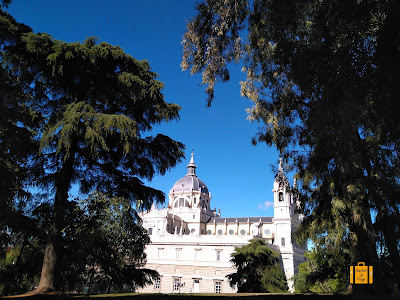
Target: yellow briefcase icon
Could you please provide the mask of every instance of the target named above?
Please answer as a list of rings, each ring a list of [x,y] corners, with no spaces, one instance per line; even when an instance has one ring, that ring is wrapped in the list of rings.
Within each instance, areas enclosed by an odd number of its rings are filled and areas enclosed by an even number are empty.
[[[373,267],[371,266],[365,266],[365,262],[359,262],[357,266],[353,267],[354,266],[350,266],[350,284],[372,284],[373,282]]]

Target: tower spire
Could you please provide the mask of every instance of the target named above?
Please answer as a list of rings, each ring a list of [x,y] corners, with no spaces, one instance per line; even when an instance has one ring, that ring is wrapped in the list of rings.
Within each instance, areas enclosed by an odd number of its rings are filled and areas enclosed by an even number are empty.
[[[191,158],[191,159],[188,165],[187,164],[188,171],[186,175],[187,176],[196,176],[196,173],[195,172],[196,166],[194,162],[194,155],[192,151]]]
[[[289,186],[288,181],[284,172],[283,163],[283,162],[282,158],[279,158],[279,165],[278,172],[275,176],[275,181],[279,183],[279,186]]]

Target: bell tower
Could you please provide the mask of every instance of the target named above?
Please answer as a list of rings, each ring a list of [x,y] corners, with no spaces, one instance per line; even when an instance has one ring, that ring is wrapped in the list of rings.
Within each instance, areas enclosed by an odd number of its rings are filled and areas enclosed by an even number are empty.
[[[293,213],[293,199],[289,183],[285,174],[284,173],[282,159],[280,158],[278,173],[276,174],[273,188],[274,198],[274,218],[279,219],[290,219]]]
[[[293,292],[293,283],[291,279],[295,273],[294,266],[294,246],[292,240],[292,233],[295,225],[293,221],[295,217],[295,211],[296,205],[290,185],[284,172],[282,159],[280,157],[279,162],[279,166],[278,173],[276,174],[273,188],[274,200],[274,214],[273,221],[275,229],[275,235],[273,244],[279,246],[282,258],[285,274],[288,279],[289,290]]]

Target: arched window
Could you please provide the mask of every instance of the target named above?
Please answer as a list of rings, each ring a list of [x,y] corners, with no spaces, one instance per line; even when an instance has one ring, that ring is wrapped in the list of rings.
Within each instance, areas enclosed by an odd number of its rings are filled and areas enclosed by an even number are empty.
[[[205,201],[203,200],[201,200],[201,208],[205,208]]]
[[[176,200],[174,204],[174,208],[183,207],[189,207],[189,203],[186,199],[182,198],[180,198]]]
[[[284,196],[282,192],[279,192],[279,201],[284,201]]]

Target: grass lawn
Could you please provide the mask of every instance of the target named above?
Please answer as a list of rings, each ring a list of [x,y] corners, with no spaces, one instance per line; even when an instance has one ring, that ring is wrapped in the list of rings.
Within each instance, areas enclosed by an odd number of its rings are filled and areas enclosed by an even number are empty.
[[[48,293],[50,294],[28,295],[11,296],[0,298],[1,299],[7,299],[24,298],[20,300],[82,300],[90,298],[101,298],[101,300],[135,300],[146,299],[169,300],[173,299],[186,300],[197,300],[214,299],[221,300],[238,299],[243,300],[252,299],[257,300],[266,299],[270,300],[283,299],[291,300],[304,299],[315,299],[319,298],[326,299],[334,299],[338,298],[343,299],[358,299],[362,300],[375,299],[383,298],[381,296],[372,295],[330,294],[265,294],[235,293],[237,294],[208,294],[204,293],[192,294],[149,294],[139,293],[110,294],[90,295],[89,297],[85,295]],[[384,295],[383,299],[398,299],[398,297],[393,296],[393,297]]]

